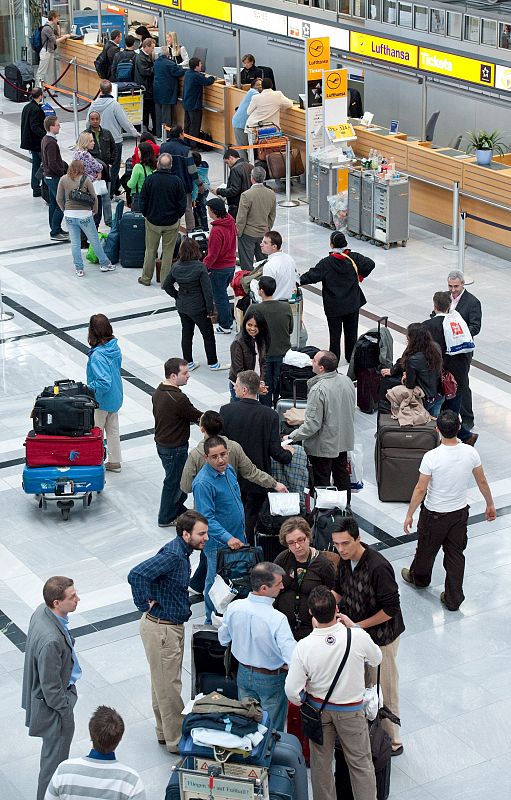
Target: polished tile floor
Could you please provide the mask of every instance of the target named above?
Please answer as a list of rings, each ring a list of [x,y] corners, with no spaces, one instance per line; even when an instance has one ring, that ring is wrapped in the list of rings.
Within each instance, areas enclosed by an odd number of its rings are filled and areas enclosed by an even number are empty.
[[[164,359],[180,353],[180,328],[172,300],[154,285],[147,289],[137,284],[137,269],[100,274],[96,266],[88,265],[84,281],[74,278],[69,246],[49,242],[46,205],[29,193],[29,164],[18,155],[20,107],[4,101],[0,105],[0,278],[5,310],[15,312],[12,320],[0,324],[0,699],[3,723],[0,729],[0,796],[9,800],[34,800],[40,742],[27,736],[20,707],[23,643],[32,610],[40,603],[42,585],[50,574],[70,574],[74,579],[82,601],[72,619],[83,672],[76,711],[76,734],[71,753],[78,755],[87,748],[87,719],[100,702],[120,710],[128,727],[118,755],[142,773],[150,800],[162,800],[173,759],[154,740],[148,672],[126,576],[131,566],[154,552],[169,536],[155,524],[163,472],[152,439],[151,391],[161,379]],[[505,298],[511,293],[511,279],[507,263],[469,248],[465,268],[474,280],[473,290],[483,301],[484,318],[475,358],[483,367],[471,370],[480,451],[500,514],[492,525],[480,519],[484,504],[473,489],[465,590],[467,599],[458,613],[447,612],[439,602],[443,573],[439,560],[431,588],[418,594],[399,579],[406,627],[399,654],[405,754],[392,763],[392,800],[477,800],[484,796],[505,800],[510,797],[508,718],[511,707],[511,539],[511,354]],[[23,440],[30,425],[29,416],[35,394],[58,377],[85,378],[87,321],[91,313],[102,311],[112,319],[123,354],[125,400],[120,416],[123,445],[123,471],[109,476],[105,492],[86,510],[77,508],[66,523],[51,508],[44,512],[22,490]],[[398,327],[428,317],[433,291],[445,287],[447,271],[455,266],[455,254],[443,249],[446,240],[413,227],[408,248],[385,251],[355,241],[353,246],[376,259],[377,268],[363,286],[369,301],[365,310],[376,315],[387,314]],[[379,503],[375,486],[373,460],[375,418],[357,412],[357,441],[364,447],[365,489],[354,497],[353,506],[363,521],[364,539],[380,548],[392,562],[397,574],[409,561],[415,545],[401,534],[405,505]],[[276,226],[302,270],[314,263],[327,251],[328,231],[309,222],[306,205],[279,210]],[[225,373],[211,374],[203,367],[193,374],[186,391],[199,408],[217,408],[229,399]],[[306,291],[305,318],[311,344],[324,347],[329,342],[319,296]],[[190,696],[190,656],[187,644],[183,677],[183,697]],[[60,143],[64,151],[73,141],[73,125],[66,118]],[[203,604],[195,604],[187,632],[203,618]],[[214,180],[222,180],[218,157],[208,155]],[[218,337],[221,357],[228,359],[229,337]],[[404,337],[393,330],[396,355],[403,349]],[[361,317],[360,332],[375,324],[366,316]],[[202,344],[196,341],[197,358],[204,363]]]

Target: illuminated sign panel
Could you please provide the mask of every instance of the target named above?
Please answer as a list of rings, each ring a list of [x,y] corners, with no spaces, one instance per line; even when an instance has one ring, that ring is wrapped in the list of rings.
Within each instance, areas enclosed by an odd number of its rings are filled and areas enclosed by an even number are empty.
[[[230,4],[221,0],[192,0],[181,0],[181,10],[201,16],[209,17],[223,21],[231,22],[231,9]]]
[[[405,66],[416,68],[418,63],[418,46],[352,31],[350,34],[350,51],[357,54]]]
[[[469,82],[489,86],[493,86],[494,71],[494,65],[487,62],[480,61],[466,57],[420,47],[419,62],[420,69],[426,71]]]

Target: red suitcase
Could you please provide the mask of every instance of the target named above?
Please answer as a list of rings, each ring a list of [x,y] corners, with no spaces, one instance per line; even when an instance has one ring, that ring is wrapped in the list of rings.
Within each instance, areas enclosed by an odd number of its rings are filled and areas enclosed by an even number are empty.
[[[288,702],[287,732],[297,737],[301,745],[306,765],[310,766],[310,754],[309,739],[304,733],[301,718],[300,707]]]
[[[104,458],[104,444],[102,430],[95,426],[89,434],[77,437],[36,434],[33,430],[29,433],[25,441],[26,453],[26,463],[28,467],[51,466],[98,466],[103,464]]]

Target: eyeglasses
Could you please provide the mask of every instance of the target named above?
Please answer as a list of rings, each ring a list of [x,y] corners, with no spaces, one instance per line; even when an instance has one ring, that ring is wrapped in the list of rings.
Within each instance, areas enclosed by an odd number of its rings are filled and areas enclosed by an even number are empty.
[[[288,547],[292,547],[299,546],[303,545],[307,540],[307,537],[303,536],[298,539],[291,542],[289,540],[287,543]]]

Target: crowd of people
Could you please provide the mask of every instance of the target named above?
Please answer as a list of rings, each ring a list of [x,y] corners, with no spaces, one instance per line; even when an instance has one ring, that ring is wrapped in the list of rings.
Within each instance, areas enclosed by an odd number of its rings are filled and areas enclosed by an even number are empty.
[[[58,143],[59,119],[42,111],[43,91],[37,87],[22,114],[22,147],[32,152],[32,193],[41,196],[41,168],[48,193],[50,238],[70,242],[76,275],[83,278],[82,233],[93,246],[103,273],[114,270],[96,232],[102,216],[106,225],[112,223],[112,202],[122,184],[131,204],[145,216],[146,250],[139,284],[150,286],[161,243],[161,286],[175,301],[182,328],[181,357],[170,357],[152,399],[156,450],[165,471],[157,522],[161,528],[176,527],[176,536],[127,575],[135,605],[142,614],[140,632],[150,672],[156,740],[176,754],[181,733],[184,625],[191,616],[191,593],[204,595],[206,625],[216,620],[209,592],[216,578],[218,550],[252,544],[268,493],[333,485],[346,493],[348,514],[333,515],[332,552],[315,547],[309,519],[291,515],[280,527],[281,554],[252,568],[250,596],[230,604],[219,624],[218,637],[237,660],[238,696],[258,698],[277,729],[301,730],[297,710],[305,698],[322,711],[323,743],[308,742],[314,800],[331,800],[335,793],[331,763],[336,736],[341,742],[356,800],[376,800],[376,785],[363,700],[365,686],[376,682],[377,666],[389,718],[383,721],[396,757],[405,751],[400,729],[398,650],[404,626],[397,581],[390,561],[363,541],[352,510],[348,455],[357,440],[354,381],[339,372],[342,334],[344,357],[350,363],[357,340],[360,308],[367,302],[360,284],[374,273],[375,261],[350,249],[343,232],[332,232],[328,254],[301,275],[275,227],[276,193],[265,185],[266,169],[249,164],[243,152],[229,146],[222,157],[230,173],[226,185],[212,190],[203,155],[188,144],[186,134],[199,137],[203,87],[214,81],[171,33],[156,60],[153,40],[142,26],[136,33],[141,47],[128,35],[121,51],[119,31],[113,31],[105,50],[108,70],[68,165],[63,161]],[[441,445],[425,455],[404,523],[405,534],[411,531],[414,514],[420,505],[417,551],[409,568],[402,569],[402,580],[416,588],[428,587],[437,553],[444,550],[445,588],[439,600],[452,612],[463,603],[464,552],[467,545],[467,490],[473,478],[486,503],[485,519],[496,519],[495,506],[477,450],[469,377],[472,352],[449,353],[442,319],[455,309],[474,338],[481,331],[481,302],[465,289],[463,275],[455,270],[448,275],[448,291],[435,291],[431,317],[408,326],[405,351],[392,367],[382,370],[382,381],[422,391],[425,408],[436,421]],[[139,775],[116,761],[114,752],[125,728],[117,711],[100,706],[90,720],[91,753],[78,759],[68,759],[74,728],[73,710],[82,669],[67,625],[80,600],[72,579],[54,575],[43,587],[43,602],[29,622],[22,699],[30,735],[43,738],[37,800],[73,795],[76,780],[95,787],[96,797],[144,798]],[[312,357],[304,420],[283,439],[277,410],[281,370],[294,333],[291,304],[299,287],[320,282],[330,343]],[[100,403],[94,418],[107,439],[109,472],[122,471],[118,413],[122,405],[121,351],[107,316],[97,313],[89,319],[87,381]],[[245,144],[250,120],[272,122],[289,101],[276,89],[273,77],[247,54],[241,79],[252,85],[233,117],[236,144]],[[202,334],[208,369],[228,372],[229,401],[217,411],[196,409],[184,391],[192,372],[200,366],[192,348],[195,328]],[[144,132],[134,151],[132,173],[119,180],[123,133],[139,136],[112,94],[112,82],[130,71],[144,88]],[[229,364],[219,361],[216,337],[235,333],[228,289],[238,274],[246,282],[238,333],[232,339]],[[176,247],[182,217],[188,235],[198,226],[209,233],[207,255],[190,234]],[[185,127],[176,124],[177,80],[184,75]],[[191,425],[198,425],[204,438],[189,450]],[[335,671],[349,652],[344,669],[324,706]],[[454,377],[455,391],[447,398],[443,381],[447,373]],[[58,40],[56,30],[46,38],[48,54]],[[189,559],[196,550],[200,554],[193,576]],[[168,138],[159,142],[162,124],[170,127]],[[107,192],[96,193],[95,181],[105,181]]]

